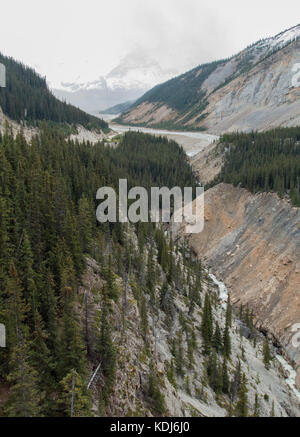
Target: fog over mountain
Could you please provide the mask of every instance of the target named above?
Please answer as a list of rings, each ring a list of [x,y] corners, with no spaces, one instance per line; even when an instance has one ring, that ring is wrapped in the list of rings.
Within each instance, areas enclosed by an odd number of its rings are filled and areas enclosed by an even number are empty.
[[[10,19],[2,19],[0,31],[0,52],[19,60],[32,67],[46,77],[48,83],[51,88],[60,90],[57,95],[69,99],[85,108],[104,108],[126,100],[132,100],[154,85],[169,78],[168,71],[174,71],[174,75],[183,73],[198,65],[234,55],[251,43],[261,38],[265,38],[297,24],[300,6],[298,0],[288,0],[284,4],[267,0],[260,2],[256,0],[250,3],[228,0],[225,4],[218,0],[207,2],[191,0],[184,2],[173,0],[142,2],[137,0],[101,2],[93,0],[86,0],[83,8],[82,2],[72,2],[65,0],[39,3],[34,0],[28,0],[22,3],[12,0],[6,3],[2,14],[3,18],[14,17],[15,26],[11,26]],[[110,74],[120,65],[120,60],[137,59],[136,50],[147,58],[140,60],[141,68],[150,61],[158,81],[149,80],[148,73],[141,81],[140,70],[135,79],[139,84],[128,93],[127,86],[121,86],[119,91],[114,90],[110,100]],[[69,91],[75,92],[73,88],[62,84],[77,84],[84,88],[103,89],[102,94],[77,90],[75,95],[68,96]],[[137,70],[133,67],[131,78]]]
[[[59,98],[73,104],[90,113],[96,113],[114,105],[129,101],[134,101],[154,86],[176,75],[178,71],[174,69],[163,69],[157,61],[138,49],[129,52],[106,76],[100,76],[93,81],[84,82],[80,80],[80,76],[75,82],[62,82],[59,87],[54,87],[53,92]]]

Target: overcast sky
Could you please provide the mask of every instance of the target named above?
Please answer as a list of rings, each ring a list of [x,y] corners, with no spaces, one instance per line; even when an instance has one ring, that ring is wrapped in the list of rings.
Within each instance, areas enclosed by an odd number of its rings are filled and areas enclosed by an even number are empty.
[[[109,72],[128,52],[139,50],[158,61],[164,69],[170,69],[182,72],[201,63],[230,56],[258,39],[273,35],[300,22],[300,0],[254,0],[250,1],[232,0],[82,0],[1,0],[0,51],[36,68],[41,74],[46,75],[49,82],[55,86],[62,81],[91,81]]]

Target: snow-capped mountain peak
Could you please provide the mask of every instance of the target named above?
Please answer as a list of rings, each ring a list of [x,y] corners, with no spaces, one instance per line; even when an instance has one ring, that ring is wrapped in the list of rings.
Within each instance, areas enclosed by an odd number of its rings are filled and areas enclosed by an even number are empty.
[[[148,57],[139,51],[134,51],[125,56],[121,61],[118,66],[111,70],[109,74],[106,76],[106,80],[109,87],[114,88],[123,87],[128,88],[132,88],[132,87],[144,89],[153,87],[159,83],[167,80],[171,77],[176,75],[179,72],[172,70],[163,70],[162,68],[156,60]]]
[[[112,69],[109,73],[92,81],[84,82],[78,78],[73,82],[64,82],[54,88],[53,91],[57,97],[67,101],[83,109],[88,112],[96,113],[108,107],[128,101],[134,101],[154,86],[165,81],[179,73],[176,71],[163,69],[156,60],[146,55],[139,50],[134,50],[126,55],[117,66]]]
[[[157,84],[163,82],[176,75],[179,72],[172,70],[163,70],[157,61],[136,50],[126,55],[117,66],[112,69],[108,74],[99,77],[93,81],[87,82],[81,82],[79,77],[76,82],[65,82],[61,83],[58,89],[70,92],[76,92],[82,90],[104,89],[106,88],[114,90],[120,88],[130,89],[131,88],[140,89],[144,91],[151,88]]]

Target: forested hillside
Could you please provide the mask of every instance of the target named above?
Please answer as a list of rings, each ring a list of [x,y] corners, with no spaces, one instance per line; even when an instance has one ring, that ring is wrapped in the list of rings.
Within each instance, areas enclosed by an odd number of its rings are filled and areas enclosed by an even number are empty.
[[[69,104],[59,101],[49,90],[45,79],[40,76],[32,69],[27,67],[11,58],[3,56],[0,52],[0,63],[4,64],[6,68],[6,88],[0,88],[0,106],[5,114],[12,119],[18,121],[25,121],[34,125],[43,120],[54,122],[74,125],[79,124],[89,129],[108,129],[107,123],[102,120],[90,115],[79,109]]]
[[[129,132],[123,136],[119,147],[112,150],[106,148],[106,154],[111,160],[116,169],[116,174],[118,178],[127,177],[129,186],[140,184],[149,190],[154,186],[166,186],[170,188],[175,186],[186,187],[196,187],[196,180],[191,169],[184,151],[176,142],[168,140],[166,137],[159,137],[141,133]]]
[[[171,282],[174,263],[168,254],[168,247],[161,232],[156,233],[152,225],[138,227],[139,249],[129,248],[122,224],[96,226],[94,201],[97,189],[102,186],[118,186],[118,178],[130,175],[132,183],[143,185],[143,180],[153,184],[161,183],[173,186],[175,182],[184,184],[193,179],[188,164],[183,162],[184,154],[178,146],[163,139],[136,134],[127,134],[120,149],[112,150],[101,144],[94,145],[69,143],[55,130],[44,126],[41,138],[35,138],[29,146],[21,135],[14,140],[8,131],[0,140],[0,321],[6,324],[7,332],[7,349],[0,348],[0,379],[9,385],[9,396],[4,408],[4,414],[14,416],[55,415],[70,415],[68,400],[68,383],[75,377],[78,394],[78,404],[75,415],[91,415],[89,395],[86,386],[92,363],[101,358],[105,380],[101,394],[105,409],[114,379],[116,352],[110,336],[110,326],[107,321],[114,301],[118,302],[121,287],[116,282],[116,273],[122,277],[125,271],[136,274],[146,268],[147,279],[142,283],[145,290],[141,292],[139,284],[136,293],[142,293],[140,299],[141,311],[145,311],[145,293],[154,294],[156,265],[150,258],[147,268],[141,266],[143,256],[139,253],[146,244],[157,239],[162,263]],[[94,290],[101,302],[99,329],[95,327],[96,334],[85,331],[79,314],[83,307],[78,291],[86,265],[85,255],[89,253],[98,261],[103,269],[102,277],[107,283],[99,290]],[[155,151],[147,168],[139,160],[143,152],[148,156],[151,149]],[[147,324],[144,313],[143,329],[146,333]],[[171,150],[174,154],[173,162],[168,159]],[[157,396],[158,389],[155,385],[153,397]],[[178,168],[183,168],[182,178]],[[141,148],[137,151],[138,140]]]
[[[135,101],[126,101],[128,102],[121,103],[113,106],[101,111],[100,114],[109,114],[116,115],[126,111],[131,107],[134,102]]]
[[[152,102],[159,102],[164,103],[171,107],[180,111],[184,111],[187,109],[193,107],[196,103],[199,112],[201,106],[205,108],[205,93],[201,88],[202,84],[217,67],[226,61],[217,61],[199,66],[188,72],[172,79],[162,84],[158,85],[146,93],[133,104],[136,106],[145,101]]]
[[[44,125],[40,137],[35,137],[29,146],[20,134],[15,140],[8,130],[0,139],[0,323],[5,323],[7,334],[7,348],[0,348],[0,385],[1,395],[0,416],[72,416],[223,415],[246,416],[294,414],[292,396],[271,361],[271,351],[253,327],[252,316],[247,308],[241,309],[238,323],[229,302],[223,310],[211,280],[199,261],[194,258],[184,242],[175,242],[160,229],[150,224],[97,224],[95,216],[95,193],[103,185],[117,186],[119,177],[129,177],[129,184],[180,186],[195,182],[182,150],[174,143],[164,139],[136,133],[127,133],[118,148],[111,149],[100,143],[93,146],[66,141],[59,131]],[[249,340],[239,335],[239,322],[246,326]],[[277,392],[271,392],[270,384],[276,388]]]
[[[225,155],[225,160],[220,175],[215,179],[214,184],[222,181],[236,185],[239,184],[253,192],[264,191],[273,191],[278,193],[281,197],[286,194],[290,196],[292,203],[296,206],[300,206],[300,127],[293,128],[280,128],[261,133],[253,132],[248,134],[240,133],[225,134],[220,138],[221,148]]]

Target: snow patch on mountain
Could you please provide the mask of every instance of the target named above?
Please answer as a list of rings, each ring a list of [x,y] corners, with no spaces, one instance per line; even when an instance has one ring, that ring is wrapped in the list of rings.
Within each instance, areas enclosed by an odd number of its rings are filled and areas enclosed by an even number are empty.
[[[287,44],[288,43],[300,37],[300,24],[298,25],[293,27],[287,30],[282,32],[275,36],[267,39],[268,43],[269,41],[270,48],[281,48]]]
[[[254,45],[254,49],[258,49],[263,51],[263,57],[270,53],[274,51],[282,48],[291,42],[299,38],[300,36],[300,24],[299,24],[272,37],[267,38],[260,41]]]

